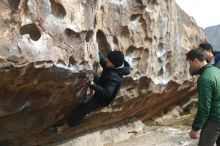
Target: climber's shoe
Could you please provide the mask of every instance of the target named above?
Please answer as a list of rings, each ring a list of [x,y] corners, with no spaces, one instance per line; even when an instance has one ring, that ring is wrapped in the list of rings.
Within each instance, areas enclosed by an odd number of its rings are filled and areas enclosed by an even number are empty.
[[[57,127],[53,127],[55,126],[47,128],[47,132],[51,134],[53,134],[57,133]]]

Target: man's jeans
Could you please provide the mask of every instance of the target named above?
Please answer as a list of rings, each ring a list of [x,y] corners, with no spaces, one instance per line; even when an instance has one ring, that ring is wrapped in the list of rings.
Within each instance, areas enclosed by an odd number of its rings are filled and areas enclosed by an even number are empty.
[[[81,120],[88,114],[96,110],[101,107],[104,107],[103,103],[102,105],[99,99],[96,98],[98,97],[93,97],[86,103],[84,103],[82,104],[73,111],[70,117],[67,121],[67,123],[69,127],[73,127],[80,123]]]
[[[218,146],[220,146],[220,123],[216,123],[214,122],[208,121],[202,129],[200,136],[199,142],[199,146],[214,146],[215,142],[217,145]]]

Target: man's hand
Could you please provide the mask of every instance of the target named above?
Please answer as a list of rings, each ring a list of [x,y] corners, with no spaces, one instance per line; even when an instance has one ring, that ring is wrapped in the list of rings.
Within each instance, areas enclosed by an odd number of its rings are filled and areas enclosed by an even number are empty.
[[[193,139],[197,139],[199,136],[199,131],[197,131],[191,130],[190,133],[190,138]]]
[[[90,83],[90,87],[91,86],[94,84],[95,84],[92,80]]]

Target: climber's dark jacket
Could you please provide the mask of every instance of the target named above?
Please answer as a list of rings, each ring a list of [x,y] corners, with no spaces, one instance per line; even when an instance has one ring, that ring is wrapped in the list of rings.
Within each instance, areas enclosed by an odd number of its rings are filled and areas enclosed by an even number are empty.
[[[214,60],[214,64],[212,64],[218,68],[220,68],[220,52],[215,52],[214,55],[215,56]]]
[[[100,58],[100,64],[103,68],[103,70],[100,76],[98,74],[94,74],[94,84],[91,86],[95,91],[93,98],[95,98],[100,101],[101,104],[106,105],[107,105],[112,102],[112,101],[116,96],[121,87],[122,79],[124,75],[129,75],[130,73],[130,66],[128,62],[126,61],[125,60],[123,66],[116,68],[111,68],[105,67],[105,59],[103,55],[101,54],[99,54]]]

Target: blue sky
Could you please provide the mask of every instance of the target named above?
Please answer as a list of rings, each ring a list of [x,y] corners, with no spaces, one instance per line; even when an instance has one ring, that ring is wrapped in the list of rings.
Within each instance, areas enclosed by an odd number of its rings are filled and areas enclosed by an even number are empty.
[[[203,28],[207,28],[206,27],[220,24],[220,0],[176,0],[177,4],[190,16],[194,17],[194,18],[199,26]]]

